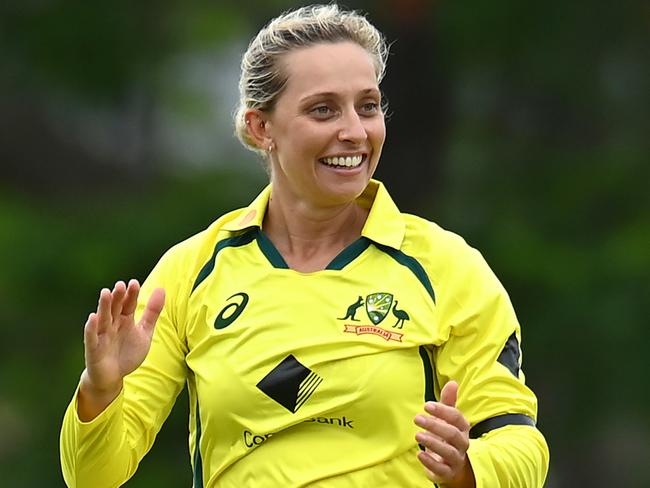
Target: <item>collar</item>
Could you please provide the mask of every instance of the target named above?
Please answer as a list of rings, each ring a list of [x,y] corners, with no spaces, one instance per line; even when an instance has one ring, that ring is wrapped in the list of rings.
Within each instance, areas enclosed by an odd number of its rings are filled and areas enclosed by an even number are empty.
[[[380,181],[371,179],[365,190],[357,199],[357,203],[364,208],[369,209],[369,214],[362,231],[362,235],[373,241],[399,250],[405,235],[405,224],[403,216],[393,201],[385,187]],[[270,197],[272,188],[269,183],[248,207],[243,208],[236,218],[224,224],[222,228],[227,231],[240,231],[252,227],[261,227]]]
[[[369,184],[357,201],[361,206],[370,210],[368,217],[362,231],[362,235],[373,241],[393,248],[399,250],[402,244],[405,234],[405,222],[403,216],[390,196],[383,183],[377,180],[370,180]]]
[[[262,227],[263,219],[267,208],[271,193],[271,186],[269,183],[248,207],[241,209],[236,217],[232,220],[224,224],[221,228],[227,231],[240,231],[252,227]]]

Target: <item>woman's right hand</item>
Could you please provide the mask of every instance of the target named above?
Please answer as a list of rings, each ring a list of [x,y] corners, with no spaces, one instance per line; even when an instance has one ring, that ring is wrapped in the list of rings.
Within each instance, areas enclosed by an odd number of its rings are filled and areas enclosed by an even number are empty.
[[[84,328],[85,364],[86,368],[81,377],[78,399],[78,414],[81,421],[90,421],[105,409],[118,395],[121,390],[123,378],[142,364],[150,348],[155,325],[164,305],[165,293],[161,287],[153,291],[140,321],[136,324],[134,318],[140,287],[138,280],[131,280],[127,285],[121,281],[117,282],[112,292],[106,288],[101,290],[97,311],[90,314]]]

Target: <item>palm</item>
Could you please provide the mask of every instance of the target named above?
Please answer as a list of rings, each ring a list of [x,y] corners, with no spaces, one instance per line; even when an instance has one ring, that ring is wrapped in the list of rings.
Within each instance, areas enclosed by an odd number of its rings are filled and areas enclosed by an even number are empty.
[[[111,388],[121,382],[122,378],[136,369],[144,360],[150,348],[155,323],[162,309],[164,302],[164,292],[160,289],[154,290],[140,321],[136,324],[134,320],[134,314],[140,287],[133,279],[127,286],[119,281],[112,292],[106,289],[101,292],[97,312],[90,315],[85,332],[85,355],[87,375],[93,386],[99,390]]]

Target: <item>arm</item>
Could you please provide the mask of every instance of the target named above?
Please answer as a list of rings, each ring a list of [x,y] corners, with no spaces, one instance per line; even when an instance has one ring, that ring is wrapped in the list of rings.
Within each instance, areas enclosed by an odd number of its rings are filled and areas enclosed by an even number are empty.
[[[448,488],[476,488],[476,482],[473,470],[466,453],[469,447],[469,423],[463,415],[456,407],[458,391],[458,384],[452,380],[442,389],[440,402],[427,402],[424,409],[428,415],[417,415],[414,420],[416,424],[424,430],[416,434],[416,441],[426,449],[418,453],[418,458],[424,467],[427,476],[433,483],[441,483]]]
[[[448,276],[446,294],[442,296],[438,308],[441,328],[447,327],[448,339],[433,352],[436,371],[437,398],[442,400],[432,408],[425,406],[428,415],[419,425],[450,443],[449,439],[458,439],[450,444],[456,448],[442,459],[442,464],[456,469],[436,468],[430,456],[422,462],[435,476],[430,479],[450,486],[487,488],[498,487],[521,487],[533,488],[543,486],[549,464],[549,451],[543,436],[536,428],[537,402],[535,395],[525,384],[525,379],[521,369],[520,328],[506,292],[477,251],[471,250],[461,258],[452,260],[454,267]],[[445,389],[439,392],[439,385],[448,385],[449,381],[458,382],[458,403],[446,399]],[[441,423],[446,426],[435,431],[434,423]],[[466,476],[469,467],[474,479]],[[462,413],[460,420],[454,412]]]
[[[118,395],[122,389],[124,377],[133,372],[144,360],[150,348],[155,325],[164,305],[164,290],[160,288],[154,290],[146,306],[141,320],[136,325],[134,316],[140,288],[137,280],[130,280],[128,287],[122,282],[117,282],[112,292],[102,288],[96,313],[91,313],[84,328],[85,363],[86,367],[81,377],[77,399],[77,412],[81,421],[90,422],[100,414]]]
[[[145,283],[139,296],[150,299],[146,301],[140,300],[136,308],[134,297],[138,296],[137,282],[131,281],[128,288],[122,283],[118,283],[113,291],[102,290],[97,312],[90,315],[84,334],[86,365],[77,390],[65,414],[61,434],[61,461],[64,478],[68,486],[101,488],[120,485],[133,475],[139,462],[151,446],[185,381],[184,347],[174,322],[174,294],[168,297],[163,309],[164,294],[157,286],[167,283],[165,266],[159,264]]]

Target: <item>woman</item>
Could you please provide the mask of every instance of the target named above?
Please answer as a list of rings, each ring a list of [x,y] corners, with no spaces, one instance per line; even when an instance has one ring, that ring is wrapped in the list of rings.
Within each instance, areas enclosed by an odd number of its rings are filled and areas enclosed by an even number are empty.
[[[63,474],[69,486],[118,486],[133,474],[186,382],[190,399],[190,443],[195,487],[384,486],[431,486],[431,481],[449,487],[535,487],[543,484],[548,464],[548,447],[535,425],[536,397],[524,384],[519,348],[520,329],[505,291],[479,255],[458,237],[422,219],[399,213],[382,184],[372,179],[386,136],[379,85],[385,68],[386,48],[382,35],[363,17],[332,5],[301,8],[272,20],[252,41],[243,59],[236,129],[244,144],[264,155],[272,182],[250,206],[224,215],[205,230],[168,251],[140,289],[135,279],[101,291],[97,312],[91,313],[85,327],[85,369],[64,420],[61,441]]]

